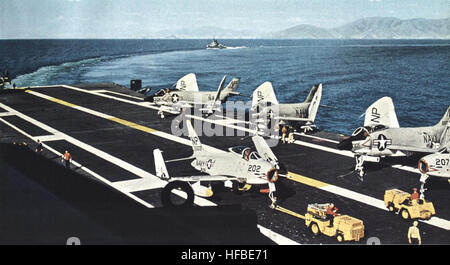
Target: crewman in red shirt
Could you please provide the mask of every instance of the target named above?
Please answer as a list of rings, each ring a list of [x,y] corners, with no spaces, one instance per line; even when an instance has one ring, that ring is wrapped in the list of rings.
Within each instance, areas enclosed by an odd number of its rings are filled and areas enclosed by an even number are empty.
[[[330,203],[326,211],[327,219],[330,220],[330,224],[329,227],[333,227],[334,223],[334,217],[339,214],[337,213],[338,209],[339,208],[335,207],[333,203]]]
[[[63,156],[62,157],[62,162],[66,163],[65,164],[65,167],[68,168],[70,168],[70,162],[72,159],[72,157],[68,151],[66,150]]]
[[[414,200],[418,200],[419,198],[419,193],[417,192],[417,188],[413,188],[413,192],[410,196],[410,200],[412,201]]]

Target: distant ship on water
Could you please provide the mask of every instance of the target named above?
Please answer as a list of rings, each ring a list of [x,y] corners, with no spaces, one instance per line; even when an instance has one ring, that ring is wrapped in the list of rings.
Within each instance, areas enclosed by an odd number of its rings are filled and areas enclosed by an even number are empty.
[[[208,49],[225,49],[228,47],[220,43],[214,38],[213,37],[213,41],[205,47]]]

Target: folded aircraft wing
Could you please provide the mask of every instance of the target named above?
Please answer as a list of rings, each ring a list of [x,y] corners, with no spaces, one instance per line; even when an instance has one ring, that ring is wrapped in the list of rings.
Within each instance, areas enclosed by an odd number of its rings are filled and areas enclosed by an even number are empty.
[[[278,164],[278,160],[274,154],[269,146],[268,146],[263,137],[262,137],[258,135],[252,137],[252,142],[253,140],[256,149],[260,156],[273,164]]]

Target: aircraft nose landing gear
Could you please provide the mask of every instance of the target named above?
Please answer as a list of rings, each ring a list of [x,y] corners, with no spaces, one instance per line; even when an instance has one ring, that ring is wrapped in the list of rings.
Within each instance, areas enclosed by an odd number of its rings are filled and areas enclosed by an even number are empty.
[[[359,172],[358,173],[358,177],[362,182],[364,177],[365,173],[363,165],[364,161],[364,156],[362,155],[355,155],[355,171]]]
[[[428,189],[424,188],[426,181],[429,177],[429,175],[427,174],[421,174],[420,181],[422,183],[420,189],[420,198],[423,199],[424,199],[425,195],[424,194],[424,192]]]

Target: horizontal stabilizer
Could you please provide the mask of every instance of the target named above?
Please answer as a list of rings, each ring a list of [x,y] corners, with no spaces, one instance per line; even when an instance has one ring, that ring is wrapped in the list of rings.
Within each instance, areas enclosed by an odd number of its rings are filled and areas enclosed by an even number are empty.
[[[170,177],[165,164],[162,154],[161,150],[157,149],[153,149],[155,168],[156,176],[162,179],[169,179]]]

